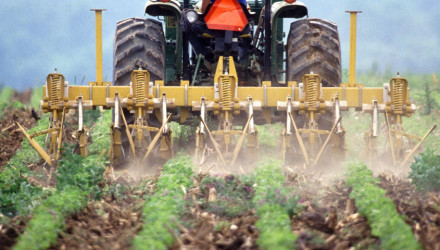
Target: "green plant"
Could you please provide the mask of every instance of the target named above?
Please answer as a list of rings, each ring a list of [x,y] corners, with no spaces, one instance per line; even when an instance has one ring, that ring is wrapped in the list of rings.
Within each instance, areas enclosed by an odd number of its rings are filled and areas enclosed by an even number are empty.
[[[1,119],[3,114],[3,110],[8,106],[9,106],[10,103],[9,103],[12,96],[14,92],[14,89],[7,87],[2,87],[0,93],[0,119]]]
[[[83,114],[83,117],[84,123],[87,128],[91,128],[95,122],[96,121],[101,117],[101,113],[99,109],[94,109],[90,110],[85,110]]]
[[[232,225],[231,222],[227,221],[219,221],[216,225],[215,224],[214,231],[220,231],[228,228]]]
[[[92,154],[85,158],[75,154],[73,155],[63,153],[63,159],[59,161],[59,165],[57,175],[57,190],[51,195],[35,210],[33,218],[29,222],[24,233],[20,236],[15,249],[43,249],[47,248],[56,241],[58,233],[63,230],[65,223],[65,217],[79,210],[87,205],[89,198],[99,199],[102,193],[98,185],[103,180],[102,175],[105,168],[106,161],[101,152],[106,150],[108,145],[103,144],[104,139],[97,133],[92,134],[92,138],[94,142],[100,146],[105,145],[99,150],[92,151]],[[98,122],[98,129],[103,125],[102,118]]]
[[[65,220],[64,218],[70,214],[78,211],[86,205],[88,200],[87,192],[80,189],[80,188],[71,186],[62,190],[57,190],[53,195],[49,197],[35,210],[33,218],[29,222],[24,233],[18,237],[18,242],[14,247],[14,249],[46,249],[56,242],[58,235],[63,229],[65,224]]]
[[[231,218],[238,216],[246,212],[253,207],[252,198],[253,196],[252,181],[241,181],[238,177],[231,175],[227,175],[222,177],[216,177],[208,176],[203,178],[200,184],[202,197],[207,197],[211,188],[215,188],[216,192],[216,200],[209,202],[203,198],[201,201],[206,211],[213,213],[220,216],[224,216]]]
[[[34,174],[28,169],[28,164],[38,161],[40,158],[39,154],[36,152],[26,139],[22,142],[21,147],[4,167],[0,174],[0,212],[10,217],[20,214],[27,214],[35,208],[45,196],[51,193],[51,189],[46,189],[44,190],[29,183],[26,178]],[[41,119],[38,121],[37,125],[28,132],[31,133],[45,129],[49,126],[48,114]],[[40,145],[44,145],[44,136],[34,138]]]
[[[173,221],[178,221],[184,206],[184,194],[182,188],[189,188],[192,184],[192,160],[187,156],[178,156],[168,161],[163,167],[162,173],[157,182],[156,194],[145,202],[143,210],[143,228],[135,238],[133,244],[133,249],[164,249],[173,244],[174,239],[169,230],[177,230]]]
[[[429,148],[424,152],[420,154],[420,156],[415,157],[415,161],[411,165],[411,172],[409,173],[409,177],[419,190],[432,191],[440,191],[440,156],[435,154],[434,155],[434,151]]]
[[[31,107],[35,109],[35,110],[40,109],[40,103],[43,98],[43,87],[39,86],[39,87],[33,89],[32,91],[30,103],[29,103]],[[44,84],[39,84],[42,85]]]
[[[255,125],[258,131],[258,138],[259,146],[261,147],[274,148],[280,143],[277,139],[278,137],[279,139],[284,127],[283,123],[272,123],[274,124],[256,125]]]
[[[267,160],[256,169],[251,177],[255,180],[256,186],[253,201],[256,208],[256,216],[259,218],[255,226],[260,230],[258,242],[256,243],[263,249],[290,249],[294,248],[297,237],[292,231],[290,225],[290,219],[289,214],[296,213],[299,209],[297,203],[298,197],[292,194],[288,189],[284,187],[285,178],[282,174],[281,168],[282,162],[275,160]]]
[[[102,156],[96,155],[91,155],[85,158],[79,155],[75,154],[63,154],[63,159],[59,162],[61,167],[58,168],[56,179],[57,179],[57,189],[62,190],[72,186],[80,189],[87,192],[92,195],[95,199],[100,197],[102,193],[100,189],[96,184],[100,183],[103,179],[102,175],[105,169],[106,162]]]
[[[423,82],[423,85],[420,87],[421,91],[415,91],[414,96],[415,96],[415,100],[422,106],[424,111],[422,115],[429,115],[431,114],[433,110],[438,109],[440,108],[440,99],[439,86],[437,86],[438,81],[435,74],[433,74],[432,77],[432,82],[429,81],[429,76],[425,75],[421,81]]]
[[[26,105],[16,100],[15,99],[12,103],[11,108],[14,109],[26,109]]]
[[[92,139],[93,143],[89,147],[89,153],[92,154],[107,155],[110,148],[111,143],[110,136],[110,127],[112,119],[112,114],[111,110],[106,110],[101,113],[101,117],[97,121],[94,128],[92,129],[91,134]]]
[[[404,220],[397,211],[393,201],[385,196],[385,191],[377,186],[378,180],[372,176],[372,172],[362,163],[355,163],[349,165],[346,171],[346,185],[353,188],[349,198],[354,198],[357,207],[360,214],[366,216],[371,227],[371,231],[372,235],[379,237],[381,241],[381,248],[386,249],[420,249],[420,246],[413,234],[409,225],[404,222]]]
[[[194,131],[193,127],[185,125],[182,125],[176,122],[171,122],[169,123],[172,133],[172,137],[175,144],[179,145],[183,145],[186,143],[188,143],[190,136],[194,134],[195,131]]]

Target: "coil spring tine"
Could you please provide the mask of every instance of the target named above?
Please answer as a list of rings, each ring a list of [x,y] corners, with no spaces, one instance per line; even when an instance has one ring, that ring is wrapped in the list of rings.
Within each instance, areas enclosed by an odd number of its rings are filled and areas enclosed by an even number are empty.
[[[51,83],[50,93],[51,97],[52,105],[59,106],[62,104],[61,89],[61,79],[60,75],[51,75],[52,85]]]
[[[142,103],[146,97],[146,75],[142,73],[137,73],[136,76],[136,92],[135,96],[137,104],[138,103]]]
[[[403,84],[401,80],[402,79],[396,79],[393,84],[393,94],[392,99],[393,97],[394,111],[397,113],[401,113],[403,109],[402,108],[404,103],[403,96],[403,90],[402,88]]]
[[[306,86],[307,96],[307,100],[306,100],[309,107],[315,106],[315,105],[319,98],[317,89],[317,79],[315,76],[311,75],[309,76],[307,76]]]
[[[223,77],[221,82],[222,84],[222,98],[223,110],[231,110],[232,98],[231,86],[231,82],[229,77]]]

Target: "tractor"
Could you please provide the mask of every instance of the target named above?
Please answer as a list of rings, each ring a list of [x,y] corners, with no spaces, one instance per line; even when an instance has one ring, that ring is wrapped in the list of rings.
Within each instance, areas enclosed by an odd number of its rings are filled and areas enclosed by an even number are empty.
[[[228,73],[228,65],[234,62],[238,86],[262,86],[262,81],[270,81],[272,86],[287,86],[288,81],[302,82],[303,76],[307,74],[319,75],[323,87],[339,86],[341,79],[341,71],[339,37],[337,27],[334,23],[317,18],[301,19],[308,16],[307,7],[302,3],[294,0],[278,1],[257,1],[241,2],[237,0],[225,0],[193,2],[186,0],[182,3],[175,0],[151,0],[146,3],[145,13],[151,16],[164,17],[164,28],[162,22],[148,18],[129,18],[118,22],[114,42],[114,64],[113,81],[114,85],[130,85],[132,70],[143,69],[149,72],[151,81],[163,80],[165,85],[178,85],[183,80],[189,81],[190,86],[213,86],[222,90],[220,98],[224,99],[232,94],[227,86],[219,86],[215,78],[218,65],[225,65],[222,73]],[[295,118],[297,125],[303,127],[308,121],[307,125],[317,129],[317,121],[321,120],[320,127],[329,131],[334,121],[332,113],[328,113],[307,118]],[[232,125],[245,125],[247,119],[240,115],[216,112],[222,131],[232,131]],[[291,23],[286,43],[285,44],[284,18],[300,19]],[[230,139],[226,134],[220,151],[229,152]],[[196,139],[202,144],[203,123]],[[159,124],[153,114],[149,118],[149,124]],[[281,116],[275,111],[270,120],[280,120]],[[257,117],[255,123],[265,123],[269,118],[265,120]],[[128,146],[127,138],[122,134],[122,144]],[[257,144],[256,139],[248,138],[248,144]],[[124,112],[132,124],[134,120],[128,112]],[[339,134],[343,136],[343,129],[339,125]],[[255,127],[251,123],[251,130],[256,134]],[[341,140],[340,145],[342,150],[345,142]]]
[[[189,80],[192,86],[212,85],[219,56],[227,57],[232,56],[236,65],[240,86],[261,86],[261,81],[272,81],[272,86],[285,86],[289,80],[301,82],[303,76],[312,72],[320,75],[323,86],[338,86],[341,81],[340,47],[337,27],[334,23],[319,19],[301,19],[308,15],[307,7],[302,3],[294,0],[278,1],[250,1],[244,4],[236,0],[219,0],[208,4],[205,11],[201,12],[201,2],[197,3],[186,0],[182,3],[175,0],[151,0],[146,3],[145,13],[151,16],[164,17],[165,29],[160,21],[148,18],[129,18],[118,22],[114,43],[114,64],[113,81],[114,85],[129,85],[132,70],[140,68],[150,71],[151,80],[164,80],[166,85],[178,84],[182,80]],[[283,18],[295,18],[300,20],[291,23],[286,45],[284,41]]]

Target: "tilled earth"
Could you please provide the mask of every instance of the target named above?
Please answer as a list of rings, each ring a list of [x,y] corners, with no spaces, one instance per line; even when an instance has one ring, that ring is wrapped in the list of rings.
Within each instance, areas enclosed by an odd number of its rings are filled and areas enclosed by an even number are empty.
[[[302,249],[348,249],[352,247],[376,249],[380,249],[380,241],[378,237],[373,236],[368,222],[365,217],[357,213],[356,204],[349,196],[351,190],[346,187],[343,179],[330,184],[322,185],[317,182],[302,182],[300,186],[296,186],[301,198],[299,202],[303,208],[301,212],[291,218],[291,224],[293,231],[298,237],[297,248]],[[90,202],[88,206],[78,213],[66,218],[66,226],[64,230],[59,236],[57,244],[50,249],[130,249],[133,238],[141,229],[142,225],[141,220],[143,199],[154,191],[154,179],[146,183],[147,188],[143,187],[143,191],[135,188],[128,189],[117,195],[111,193],[104,195],[101,201]],[[181,234],[175,234],[175,244],[169,249],[257,249],[258,229],[254,226],[257,220],[253,209],[244,211],[234,218],[218,215],[200,205],[200,200],[213,198],[202,195],[197,186],[188,191],[187,196],[196,198],[190,199],[183,219],[185,223],[177,225]],[[393,200],[399,212],[406,217],[406,222],[410,225],[416,237],[425,249],[440,249],[440,193],[431,193],[424,195],[417,193],[412,185],[406,180],[402,180],[390,175],[381,175],[381,187],[387,191],[387,196]],[[9,224],[0,226],[0,241],[4,243],[0,249],[9,249],[23,231],[28,218],[24,217],[16,217]],[[125,185],[130,185],[129,177],[120,177],[113,180],[113,184],[118,183]],[[290,179],[292,186],[297,179]]]
[[[357,212],[355,201],[349,198],[350,191],[341,179],[324,183],[315,180],[311,176],[288,176],[288,185],[294,187],[299,194],[302,211],[291,217],[291,225],[294,232],[298,237],[297,248],[302,249],[348,249],[352,247],[363,249],[380,249],[380,239],[372,235],[368,220]],[[154,191],[155,176],[148,177],[142,181],[135,181],[122,172],[116,177],[111,168],[106,173],[106,184],[112,187],[118,186],[126,187],[118,191],[105,191],[102,200],[90,202],[85,209],[67,218],[64,231],[59,234],[57,242],[51,249],[129,249],[134,236],[141,230],[142,206],[144,199]],[[254,226],[257,220],[254,209],[245,210],[233,217],[215,214],[199,202],[214,200],[222,194],[214,193],[208,195],[200,191],[198,184],[208,174],[201,174],[196,178],[195,185],[187,194],[188,200],[182,224],[178,224],[179,234],[174,234],[175,244],[169,249],[257,249],[258,229]],[[405,216],[405,220],[410,226],[424,249],[440,249],[440,193],[418,193],[409,181],[388,174],[379,176],[381,181],[380,185],[395,204],[399,213]],[[32,127],[36,121],[28,110],[16,110],[5,113],[0,124],[0,168],[6,164],[20,146],[23,137],[14,124],[15,120],[27,128]],[[0,224],[0,249],[10,249],[24,230],[29,217],[22,216],[10,219],[8,223]],[[42,162],[29,167],[33,169],[42,169]],[[47,183],[43,186],[51,186],[55,183]]]
[[[13,110],[4,111],[2,119],[0,122],[0,170],[12,157],[15,153],[20,147],[24,136],[19,128],[15,122],[17,122],[24,127],[28,129],[33,127],[35,125],[36,121],[29,110],[21,109],[13,109]]]

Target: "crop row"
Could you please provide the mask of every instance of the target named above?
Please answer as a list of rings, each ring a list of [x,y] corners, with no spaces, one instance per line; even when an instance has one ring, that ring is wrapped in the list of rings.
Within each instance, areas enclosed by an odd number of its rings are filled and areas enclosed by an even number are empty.
[[[259,230],[259,237],[257,243],[262,249],[290,249],[294,248],[297,237],[292,231],[290,223],[290,218],[299,208],[297,204],[298,197],[290,190],[284,186],[286,181],[281,169],[282,163],[278,161],[271,160],[262,164],[256,169],[251,178],[255,179],[256,185],[253,201],[258,219],[256,226]]]
[[[178,156],[170,160],[164,165],[161,175],[158,180],[155,194],[146,200],[143,209],[143,225],[142,229],[134,239],[133,246],[134,249],[165,249],[173,244],[174,238],[169,230],[177,231],[177,226],[175,222],[178,222],[185,204],[184,191],[191,187],[193,183],[192,179],[193,175],[192,169],[193,165],[191,159],[187,156]]]
[[[5,87],[1,89],[0,94],[0,119],[1,119],[3,114],[3,110],[9,105],[10,101],[11,98],[14,92],[13,88]]]
[[[404,222],[404,219],[397,211],[393,201],[385,196],[386,191],[377,186],[378,180],[372,176],[372,172],[363,164],[353,164],[349,166],[346,175],[346,186],[353,188],[349,198],[354,199],[359,212],[367,218],[371,228],[371,234],[381,239],[381,248],[386,249],[420,249],[420,246],[413,234],[409,225]]]
[[[23,140],[21,147],[5,166],[0,174],[0,212],[5,215],[11,217],[20,214],[25,214],[29,213],[50,190],[44,190],[29,183],[27,178],[32,174],[28,166],[28,164],[36,162],[40,159],[40,157],[27,140]],[[39,120],[36,126],[28,131],[31,133],[45,129],[49,126],[49,122],[48,115],[46,115]],[[45,136],[41,136],[34,139],[41,145],[44,145]]]
[[[88,157],[84,158],[78,155],[67,152],[63,153],[63,158],[59,163],[56,178],[57,182],[56,191],[55,191],[35,209],[33,217],[26,228],[24,233],[20,236],[14,249],[44,249],[55,243],[59,232],[62,231],[65,225],[65,217],[85,207],[89,199],[99,198],[100,192],[98,185],[103,179],[102,175],[105,169],[106,160],[104,156],[109,147],[108,136],[108,132],[103,132],[105,127],[108,131],[111,112],[106,110],[98,120],[95,127],[95,131],[91,133],[93,143]]]

